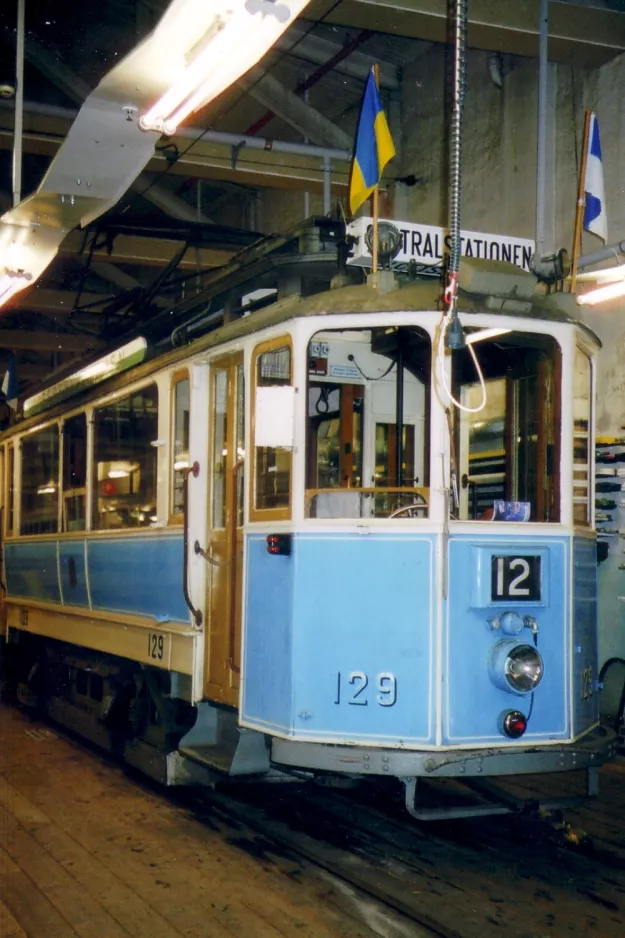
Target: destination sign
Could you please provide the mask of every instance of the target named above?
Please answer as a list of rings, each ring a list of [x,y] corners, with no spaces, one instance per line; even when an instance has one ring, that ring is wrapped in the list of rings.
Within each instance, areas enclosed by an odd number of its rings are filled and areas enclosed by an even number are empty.
[[[381,219],[397,228],[401,235],[401,248],[392,265],[407,265],[411,260],[421,267],[433,268],[432,272],[441,267],[443,256],[450,250],[450,235],[441,227]],[[534,240],[501,235],[461,230],[461,256],[498,261],[506,261],[528,271],[531,256],[536,248]],[[368,228],[372,225],[372,217],[358,217],[347,226],[347,233],[357,239],[348,263],[367,267],[371,266],[371,255],[365,240]]]

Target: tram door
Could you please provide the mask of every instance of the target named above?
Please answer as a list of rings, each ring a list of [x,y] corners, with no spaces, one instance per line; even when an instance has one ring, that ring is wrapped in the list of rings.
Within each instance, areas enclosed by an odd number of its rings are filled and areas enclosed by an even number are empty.
[[[211,410],[210,423],[208,525],[209,562],[207,604],[208,618],[205,651],[205,694],[208,698],[231,705],[238,704],[241,643],[243,520],[245,436],[245,386],[242,354],[238,354],[215,362],[210,368]]]

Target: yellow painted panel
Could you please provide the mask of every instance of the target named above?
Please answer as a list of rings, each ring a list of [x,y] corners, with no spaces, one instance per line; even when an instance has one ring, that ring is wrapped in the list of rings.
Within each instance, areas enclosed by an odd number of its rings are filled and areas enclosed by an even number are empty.
[[[128,616],[124,621],[96,618],[90,613],[73,612],[69,615],[50,606],[8,602],[7,607],[7,628],[38,635],[126,658],[144,664],[189,675],[193,674],[198,633],[187,628],[159,624],[149,621],[129,621]]]

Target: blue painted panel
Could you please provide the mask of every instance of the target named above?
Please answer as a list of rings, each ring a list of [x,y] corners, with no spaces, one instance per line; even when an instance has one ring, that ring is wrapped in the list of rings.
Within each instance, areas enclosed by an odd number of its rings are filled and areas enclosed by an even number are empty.
[[[539,623],[538,649],[544,660],[544,678],[535,693],[532,714],[523,742],[569,738],[571,726],[569,701],[570,643],[568,624],[570,614],[569,591],[569,539],[546,537],[528,543],[528,539],[456,536],[450,539],[449,558],[450,580],[445,633],[443,742],[457,744],[468,743],[511,745],[498,729],[498,718],[503,711],[516,708],[528,716],[531,702],[530,696],[517,696],[495,686],[488,674],[488,656],[494,643],[508,637],[492,630],[488,620],[505,611],[517,612],[522,617],[533,616]],[[490,583],[491,569],[490,560],[484,561],[485,549],[489,557],[503,555],[540,555],[543,588],[540,602],[489,602],[490,592],[483,584],[476,590],[475,579],[484,578]],[[519,643],[532,643],[532,633],[524,627],[518,637]],[[477,596],[482,596],[483,606],[474,605]]]
[[[435,612],[432,604],[434,536],[336,535],[304,536],[297,539],[297,569],[294,617],[294,720],[297,737],[392,744],[434,741],[433,661]]]
[[[62,596],[64,605],[88,607],[89,603],[86,581],[85,566],[85,544],[84,540],[59,541],[59,564]]]
[[[296,542],[291,556],[267,554],[266,545],[266,534],[249,536],[246,543],[246,597],[244,611],[244,652],[242,674],[242,717],[260,728],[289,734],[292,723],[292,653],[293,587],[295,564],[298,547]]]
[[[88,573],[93,609],[106,610],[147,616],[163,621],[190,622],[190,615],[182,594],[183,535],[169,535],[153,534],[144,537],[126,536],[87,539]]]
[[[596,546],[594,538],[586,538],[576,537],[573,543],[573,731],[576,737],[598,721],[599,700],[595,684],[598,674],[598,662],[596,625],[597,621],[597,569]]]
[[[57,542],[52,540],[40,541],[25,540],[18,543],[7,543],[5,547],[5,562],[8,596],[12,598],[20,597],[49,602],[60,602],[57,561]]]
[[[243,714],[246,723],[278,730],[296,738],[386,744],[434,741],[433,661],[429,650],[434,647],[433,578],[434,537],[333,535],[294,535],[290,557],[270,556],[266,551],[265,536],[248,538],[247,557]]]

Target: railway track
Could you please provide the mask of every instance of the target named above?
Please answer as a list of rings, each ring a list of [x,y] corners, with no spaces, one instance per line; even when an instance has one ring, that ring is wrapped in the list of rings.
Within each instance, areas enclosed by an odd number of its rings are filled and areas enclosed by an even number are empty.
[[[517,938],[597,934],[621,938],[625,930],[625,840],[605,817],[605,805],[598,803],[577,812],[573,828],[556,819],[526,815],[511,818],[423,825],[406,818],[399,800],[387,799],[381,809],[379,791],[370,798],[307,786],[262,785],[241,787],[226,794],[219,792],[190,796],[197,817],[223,824],[226,838],[244,850],[281,863],[303,859],[321,870],[333,892],[351,905],[351,914],[384,938],[437,935],[446,938],[482,938],[509,933]],[[618,789],[618,776],[608,788]],[[226,830],[234,822],[234,833]]]

